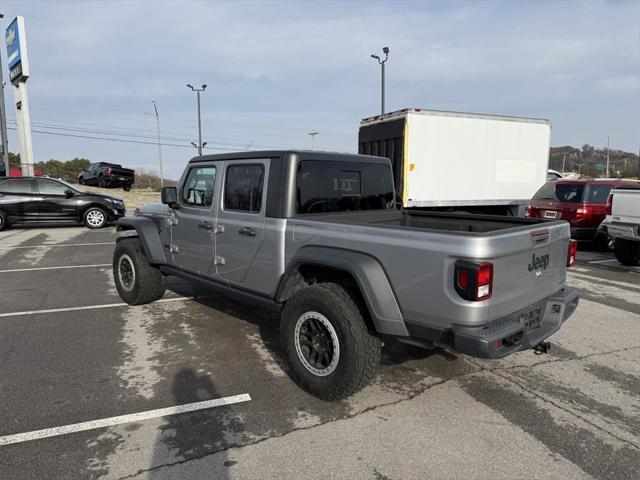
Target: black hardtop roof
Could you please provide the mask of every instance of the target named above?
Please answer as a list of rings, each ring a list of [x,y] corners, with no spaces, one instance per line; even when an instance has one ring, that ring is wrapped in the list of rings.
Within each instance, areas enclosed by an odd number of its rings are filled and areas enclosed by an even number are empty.
[[[293,156],[297,157],[301,160],[310,160],[341,161],[367,163],[389,164],[389,159],[383,157],[364,155],[349,153],[331,152],[310,150],[266,150],[264,151],[256,151],[236,152],[220,154],[198,156],[191,159],[189,163],[195,163],[211,161],[245,160],[250,159],[279,158],[283,158],[287,156]]]

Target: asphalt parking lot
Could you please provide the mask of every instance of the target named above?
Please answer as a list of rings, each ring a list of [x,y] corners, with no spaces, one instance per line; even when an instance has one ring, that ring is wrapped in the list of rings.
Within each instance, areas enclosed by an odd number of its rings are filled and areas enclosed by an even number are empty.
[[[193,478],[222,479],[244,478],[499,479],[529,478],[570,479],[637,479],[640,468],[640,268],[621,267],[610,252],[580,251],[578,264],[569,275],[569,282],[583,291],[578,311],[552,340],[551,354],[540,356],[525,351],[499,361],[484,361],[390,343],[385,346],[382,365],[373,384],[346,401],[327,404],[304,393],[288,378],[279,347],[277,314],[172,279],[163,301],[135,308],[123,304],[114,288],[110,264],[116,233],[113,228],[98,231],[70,228],[8,230],[0,233],[0,479],[150,478],[157,479]]]

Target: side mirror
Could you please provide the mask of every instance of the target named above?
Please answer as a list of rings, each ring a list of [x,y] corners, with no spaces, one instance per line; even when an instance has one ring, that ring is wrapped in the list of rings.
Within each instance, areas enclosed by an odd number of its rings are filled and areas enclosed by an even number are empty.
[[[163,187],[161,191],[161,202],[167,205],[172,208],[177,208],[177,191],[176,187]]]
[[[70,189],[66,189],[64,192],[66,198],[70,198],[74,196],[75,195],[74,191]]]

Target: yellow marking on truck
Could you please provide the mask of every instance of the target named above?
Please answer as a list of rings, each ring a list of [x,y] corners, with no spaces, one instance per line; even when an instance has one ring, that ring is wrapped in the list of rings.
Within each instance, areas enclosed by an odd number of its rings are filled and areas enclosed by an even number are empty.
[[[407,115],[405,120],[404,131],[403,160],[403,191],[402,195],[403,207],[407,200],[408,194],[408,176],[409,172],[408,155],[408,128],[409,116]]]

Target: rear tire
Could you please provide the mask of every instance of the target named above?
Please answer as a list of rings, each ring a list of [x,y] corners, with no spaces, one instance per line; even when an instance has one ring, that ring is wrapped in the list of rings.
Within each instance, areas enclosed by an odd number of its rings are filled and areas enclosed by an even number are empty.
[[[593,245],[596,250],[603,251],[609,251],[609,245],[611,241],[609,235],[604,232],[600,232],[596,234],[593,240]]]
[[[130,185],[125,185],[127,186],[123,186],[123,190],[126,192],[129,192],[132,188],[132,186]]]
[[[636,266],[640,264],[640,242],[620,238],[616,238],[614,250],[617,260],[621,263],[628,266]]]
[[[140,305],[149,303],[162,298],[165,292],[162,275],[158,269],[150,265],[144,252],[139,238],[132,238],[119,241],[115,249],[113,259],[113,274],[116,287],[121,299],[130,305]]]
[[[102,175],[98,177],[98,182],[97,180],[98,186],[98,187],[102,188],[106,188],[107,186],[107,184],[105,179]]]
[[[9,226],[7,216],[4,212],[0,211],[0,231],[7,229]]]
[[[362,311],[349,293],[340,285],[333,283],[320,283],[303,289],[295,293],[286,303],[281,318],[281,339],[294,381],[311,394],[325,400],[335,401],[346,397],[364,388],[373,378],[380,362],[381,350],[381,340],[369,332]]]
[[[89,207],[84,213],[83,218],[83,222],[86,227],[90,229],[97,229],[105,227],[107,223],[108,219],[106,211],[101,208],[97,207]]]

